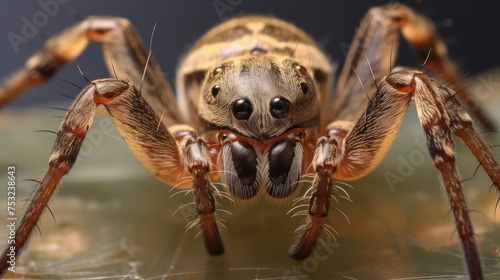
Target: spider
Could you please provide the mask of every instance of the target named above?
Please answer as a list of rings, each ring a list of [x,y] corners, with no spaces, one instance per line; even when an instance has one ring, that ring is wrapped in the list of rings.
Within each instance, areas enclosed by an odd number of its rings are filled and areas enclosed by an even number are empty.
[[[482,279],[481,266],[454,162],[452,132],[463,139],[498,187],[500,169],[488,146],[472,127],[471,119],[457,100],[455,87],[461,88],[457,76],[446,55],[446,49],[429,21],[403,5],[389,5],[371,9],[362,21],[334,91],[330,91],[332,71],[329,60],[309,36],[288,23],[269,17],[255,16],[239,17],[215,27],[197,42],[183,60],[178,72],[177,83],[177,101],[157,65],[135,34],[129,22],[123,19],[91,17],[52,38],[41,52],[29,61],[27,72],[20,72],[21,83],[30,85],[48,79],[66,62],[75,58],[89,39],[101,42],[111,72],[118,78],[94,80],[79,95],[64,118],[49,162],[49,166],[17,231],[15,251],[19,252],[39,218],[61,178],[71,169],[98,105],[106,107],[123,137],[142,164],[156,177],[167,184],[192,189],[200,226],[208,252],[215,255],[223,253],[224,249],[215,212],[217,191],[212,184],[218,180],[227,186],[234,199],[247,200],[260,196],[283,199],[296,194],[301,176],[312,172],[314,177],[304,199],[308,206],[306,222],[297,230],[297,240],[289,251],[293,258],[303,259],[311,254],[321,233],[328,230],[325,220],[329,211],[331,198],[338,190],[333,180],[352,180],[362,177],[376,167],[392,142],[411,99],[415,101],[434,163],[441,173],[453,210],[471,278]],[[442,75],[442,81],[431,78],[420,70],[392,67],[400,31],[415,49],[427,68]],[[2,102],[17,94],[15,79],[4,87]],[[486,125],[490,125],[480,110],[473,110],[474,115]],[[191,177],[190,183],[178,184],[179,178]],[[457,95],[469,106],[467,94]]]

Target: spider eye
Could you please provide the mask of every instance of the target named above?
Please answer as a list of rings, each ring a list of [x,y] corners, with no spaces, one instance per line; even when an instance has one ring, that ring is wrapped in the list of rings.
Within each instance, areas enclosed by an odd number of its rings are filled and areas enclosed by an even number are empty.
[[[224,133],[224,134],[219,135],[219,138],[221,142],[223,142],[228,138],[227,134]]]
[[[307,93],[309,89],[308,90],[308,86],[305,82],[301,82],[300,84],[301,90],[303,93],[304,94],[306,94]]]
[[[296,63],[295,68],[301,75],[306,76],[307,74],[307,69],[301,65],[297,64]]]
[[[219,84],[215,84],[212,88],[211,93],[213,97],[216,97],[220,91],[220,86]]]
[[[286,98],[281,97],[277,97],[271,100],[271,113],[274,117],[279,119],[287,117],[289,115],[290,103]]]
[[[252,110],[252,105],[249,100],[245,99],[240,99],[236,101],[235,101],[232,106],[232,112],[235,118],[242,120],[247,119],[249,118],[252,113],[253,109]]]
[[[213,76],[217,76],[218,74],[222,72],[222,68],[220,67],[218,67],[214,69],[212,73]]]

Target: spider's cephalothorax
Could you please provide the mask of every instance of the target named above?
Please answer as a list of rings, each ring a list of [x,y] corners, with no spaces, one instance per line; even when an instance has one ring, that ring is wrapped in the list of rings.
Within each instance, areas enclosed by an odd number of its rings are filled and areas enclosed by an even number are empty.
[[[294,65],[290,62],[282,68],[277,65],[267,56],[242,61],[242,65],[226,65],[227,74],[221,73],[219,78],[214,78],[214,86],[220,93],[215,96],[207,96],[201,103],[200,117],[213,129],[227,131],[219,133],[219,139],[222,145],[220,157],[226,183],[230,188],[232,194],[239,198],[249,198],[254,196],[260,186],[265,186],[270,195],[281,198],[287,196],[293,191],[300,176],[303,156],[303,142],[305,135],[304,128],[316,127],[318,122],[318,102],[314,90],[310,92],[302,90],[308,85],[300,86],[300,78],[294,72]],[[215,119],[213,112],[224,112],[228,112]],[[294,82],[284,81],[284,79],[294,80]],[[287,67],[291,70],[286,72]]]
[[[181,99],[183,113],[188,119],[192,116],[198,116],[198,130],[203,134],[205,139],[219,144],[218,166],[222,174],[221,179],[229,188],[234,197],[244,199],[252,198],[263,188],[274,198],[283,198],[289,196],[296,188],[304,166],[304,152],[310,158],[321,120],[320,104],[327,94],[330,75],[330,65],[327,59],[310,37],[292,25],[273,18],[258,16],[248,16],[228,21],[213,29],[196,44],[184,60],[179,71],[178,86],[184,90],[188,99]],[[303,151],[305,143],[307,151]]]
[[[177,99],[155,61],[151,58],[129,22],[123,18],[90,17],[49,40],[43,50],[33,56],[22,70],[0,88],[0,107],[29,87],[46,80],[66,63],[79,55],[89,40],[99,41],[112,71],[119,79],[103,79],[92,81],[78,96],[63,119],[49,162],[49,167],[36,190],[15,235],[15,245],[5,251],[0,260],[1,274],[7,270],[10,252],[17,254],[23,247],[62,177],[71,169],[94,117],[96,107],[102,105],[107,109],[124,139],[141,163],[158,179],[168,184],[192,189],[200,228],[208,251],[212,254],[222,254],[224,249],[215,212],[216,204],[213,181],[221,180],[234,198],[244,200],[255,197],[261,193],[276,199],[286,198],[296,191],[300,178],[307,172],[314,178],[302,201],[307,201],[307,219],[296,232],[297,238],[290,251],[293,258],[302,259],[310,255],[323,231],[328,232],[330,226],[325,224],[330,206],[330,197],[339,191],[332,180],[354,180],[368,173],[378,165],[394,138],[411,99],[415,101],[419,118],[425,133],[430,154],[442,177],[461,240],[469,276],[474,279],[483,279],[481,263],[455,163],[452,133],[462,138],[496,186],[500,188],[500,167],[487,144],[473,127],[471,119],[457,99],[464,101],[474,115],[486,126],[492,126],[477,105],[472,104],[465,90],[457,94],[455,89],[416,70],[392,67],[400,32],[407,39],[427,68],[459,88],[463,88],[446,54],[446,48],[429,21],[404,5],[392,4],[371,9],[360,24],[335,88],[331,90],[331,66],[325,55],[308,35],[289,23],[266,16],[249,16],[232,19],[213,28],[194,45],[184,58],[177,74]],[[190,177],[188,183],[179,183],[179,178]]]
[[[229,61],[216,68],[204,83],[198,109],[201,122],[207,132],[216,132],[221,145],[219,153],[219,169],[223,171],[222,179],[235,197],[244,199],[254,197],[261,186],[265,186],[268,193],[273,197],[282,198],[288,196],[296,187],[302,171],[303,147],[306,128],[313,129],[317,127],[319,119],[318,100],[311,77],[299,73],[296,68],[302,67],[295,62],[279,57],[257,55],[253,57]]]

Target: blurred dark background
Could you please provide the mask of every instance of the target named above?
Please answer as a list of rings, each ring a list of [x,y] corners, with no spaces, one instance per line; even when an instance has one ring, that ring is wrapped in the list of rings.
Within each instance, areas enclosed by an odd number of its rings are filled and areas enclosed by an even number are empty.
[[[59,10],[49,17],[45,24],[38,28],[36,35],[18,46],[17,53],[9,40],[8,35],[11,32],[22,36],[23,17],[33,23],[33,17],[44,12],[38,1],[0,1],[0,81],[6,79],[10,74],[23,66],[27,58],[43,46],[45,40],[70,25],[90,15],[109,15],[126,17],[131,20],[144,40],[148,42],[153,26],[158,23],[153,43],[153,53],[169,80],[173,81],[179,58],[195,40],[211,27],[223,20],[241,14],[256,13],[274,15],[292,22],[305,30],[321,43],[334,61],[342,63],[344,56],[341,45],[349,44],[354,34],[354,30],[362,17],[371,6],[388,3],[389,1],[281,1],[227,0],[195,1],[96,1],[59,0]],[[472,74],[499,65],[500,36],[498,27],[500,26],[500,3],[493,1],[401,1],[433,20],[449,48],[450,54],[462,72]],[[76,63],[80,65],[85,74],[91,79],[108,77],[99,48],[94,43],[84,54],[58,74],[57,77],[84,86],[86,83],[77,70]],[[49,103],[62,98],[54,93],[76,94],[78,89],[58,79],[49,82],[46,86],[33,89],[9,106],[11,110],[39,103]],[[403,45],[398,64],[418,67],[419,63],[412,56],[408,47]],[[56,0],[40,0],[44,2],[55,2]]]

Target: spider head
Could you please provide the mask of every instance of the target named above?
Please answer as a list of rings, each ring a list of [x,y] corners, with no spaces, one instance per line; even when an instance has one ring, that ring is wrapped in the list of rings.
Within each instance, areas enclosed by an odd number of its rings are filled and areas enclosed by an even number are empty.
[[[219,158],[219,164],[224,171],[223,180],[230,188],[235,197],[245,199],[251,198],[257,194],[261,186],[265,186],[267,193],[276,198],[285,198],[295,191],[302,170],[303,152],[303,142],[308,128],[317,126],[319,121],[319,94],[316,89],[316,85],[306,68],[287,58],[267,55],[253,55],[237,59],[233,59],[216,68],[210,73],[205,82],[199,112],[202,119],[209,124],[208,130],[217,130],[221,147]]]
[[[277,137],[293,127],[308,127],[315,126],[319,120],[319,114],[318,95],[314,81],[306,68],[287,58],[282,58],[278,56],[260,55],[256,55],[239,59],[233,59],[215,68],[209,75],[205,83],[199,111],[202,119],[213,126],[228,128],[248,137],[262,141]]]

